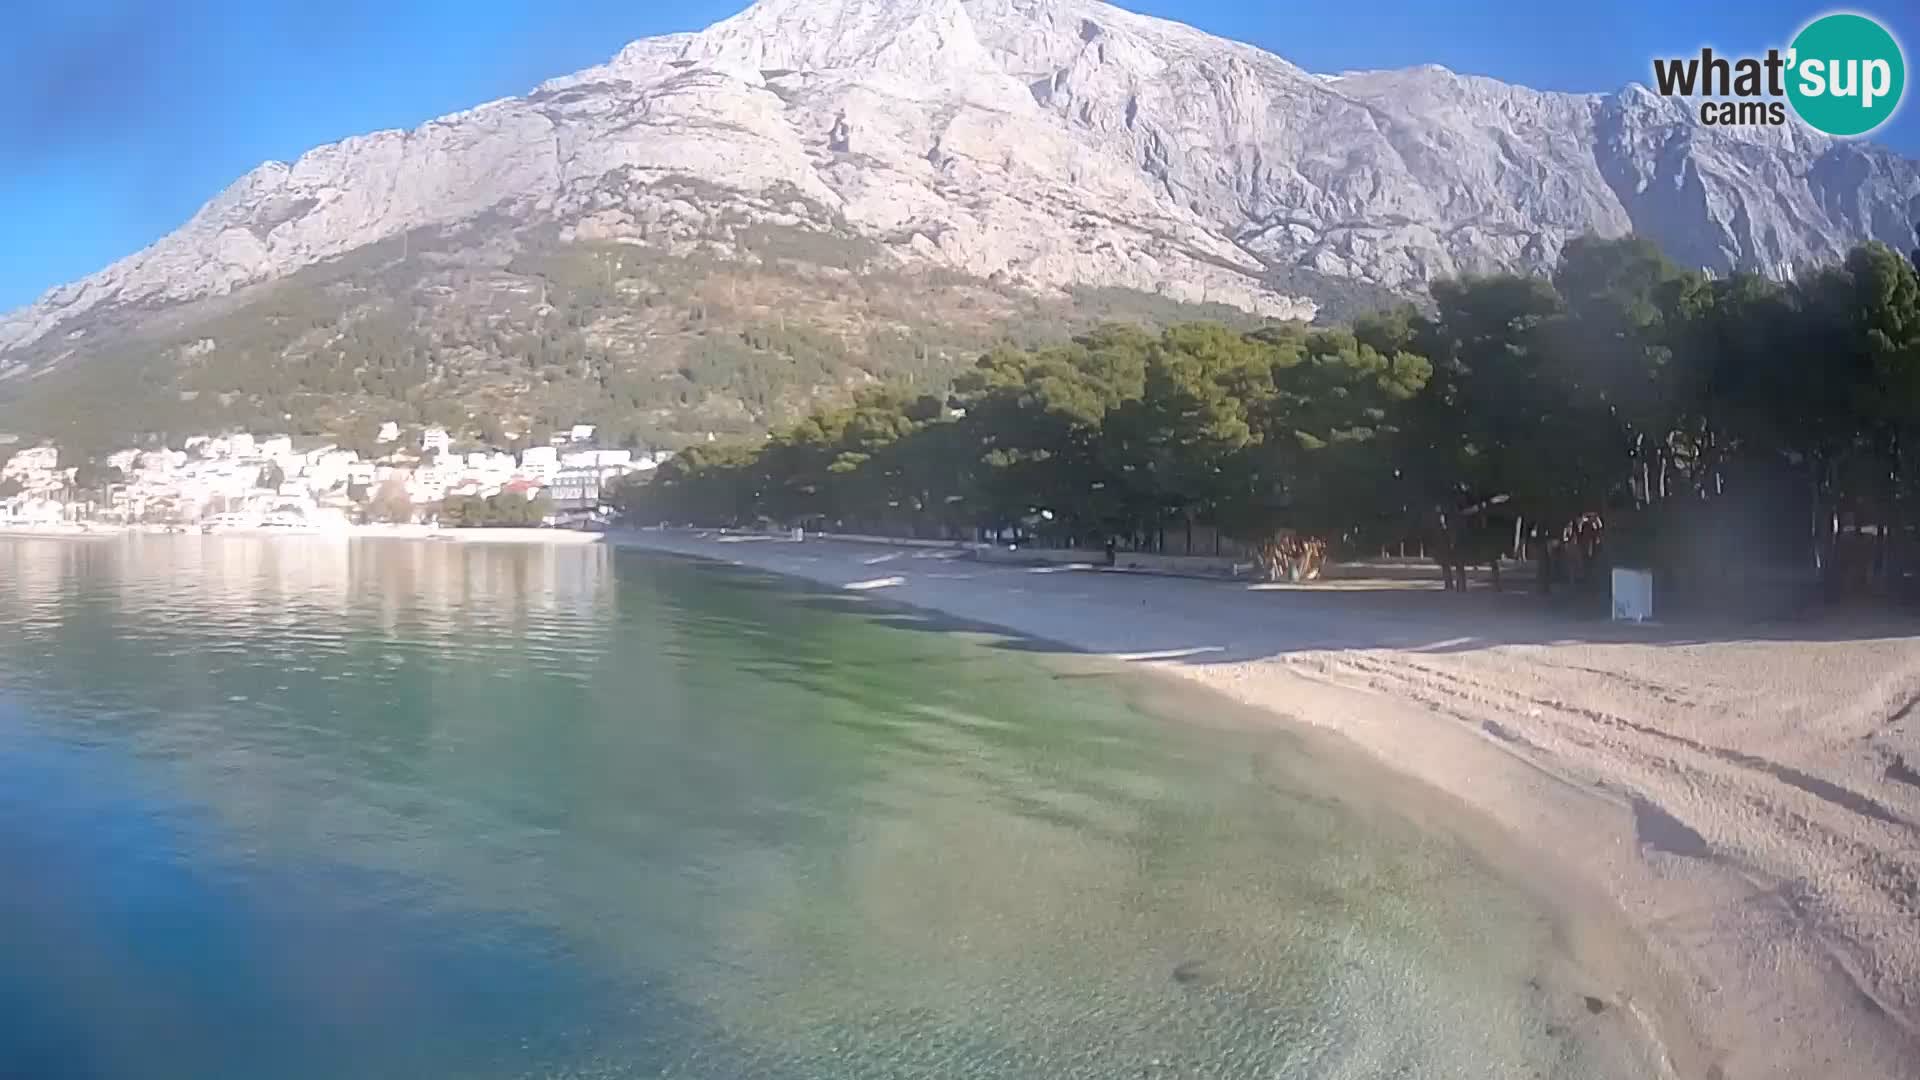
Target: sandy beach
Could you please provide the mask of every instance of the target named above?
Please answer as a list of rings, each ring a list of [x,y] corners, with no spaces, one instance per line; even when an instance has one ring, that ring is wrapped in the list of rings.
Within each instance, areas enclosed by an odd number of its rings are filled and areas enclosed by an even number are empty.
[[[683,532],[618,533],[614,543],[736,563],[1148,666],[1293,721],[1336,732],[1389,767],[1454,797],[1498,828],[1522,869],[1531,865],[1609,906],[1645,946],[1659,986],[1618,987],[1617,1003],[1641,1013],[1672,1048],[1676,1074],[1724,1077],[1920,1077],[1920,703],[1920,642],[1909,619],[1849,616],[1789,624],[1625,626],[1552,615],[1524,596],[1441,593],[1436,583],[1343,580],[1335,586],[1255,586],[1070,568],[982,564],[959,551]]]

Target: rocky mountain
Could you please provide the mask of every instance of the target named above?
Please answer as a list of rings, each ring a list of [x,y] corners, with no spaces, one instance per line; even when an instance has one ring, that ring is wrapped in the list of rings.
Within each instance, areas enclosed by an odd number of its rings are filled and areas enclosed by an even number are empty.
[[[1684,107],[1634,86],[1607,96],[1540,92],[1438,68],[1317,75],[1261,50],[1091,0],[765,0],[703,32],[636,41],[602,65],[407,131],[365,135],[254,169],[155,245],[0,320],[0,379],[88,354],[102,327],[134,328],[206,298],[232,297],[419,230],[451,231],[489,242],[534,230],[557,245],[616,244],[660,254],[762,260],[751,239],[768,231],[860,245],[859,273],[951,274],[1046,298],[1090,285],[1280,317],[1309,317],[1349,286],[1412,292],[1431,279],[1468,270],[1549,268],[1570,236],[1643,231],[1685,266],[1782,274],[1832,259],[1867,237],[1909,248],[1920,213],[1920,165],[1868,144],[1834,141],[1803,127],[1732,129],[1699,126]]]

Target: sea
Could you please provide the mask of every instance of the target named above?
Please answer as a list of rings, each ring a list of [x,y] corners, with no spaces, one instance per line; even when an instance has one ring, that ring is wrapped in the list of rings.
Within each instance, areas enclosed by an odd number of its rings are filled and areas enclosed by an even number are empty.
[[[1109,662],[737,568],[596,546],[477,545],[362,538],[194,536],[0,540],[0,1078],[768,1078],[1566,1078],[1658,1076],[1663,1064],[1619,997],[1572,953],[1571,915],[1394,793],[1407,782],[1340,759],[1285,723],[1245,723],[1227,703]]]

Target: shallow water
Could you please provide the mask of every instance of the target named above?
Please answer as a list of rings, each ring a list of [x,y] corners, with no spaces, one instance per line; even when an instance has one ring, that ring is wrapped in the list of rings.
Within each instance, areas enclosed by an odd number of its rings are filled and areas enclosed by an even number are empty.
[[[721,567],[591,549],[296,538],[138,537],[100,543],[0,539],[0,1076],[56,1077],[1289,1077],[1643,1077],[1653,1059],[1563,953],[1557,918],[1439,833],[1352,804],[1350,773],[1321,766],[1297,736],[1206,721],[1219,704],[1194,696],[1173,719],[1138,677]]]

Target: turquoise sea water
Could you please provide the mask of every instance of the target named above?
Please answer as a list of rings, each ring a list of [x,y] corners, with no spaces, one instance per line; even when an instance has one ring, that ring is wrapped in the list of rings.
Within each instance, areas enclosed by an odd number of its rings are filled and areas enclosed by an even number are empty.
[[[1284,731],[1224,722],[1212,698],[1169,693],[1125,672],[715,566],[592,549],[290,538],[148,537],[93,543],[0,539],[0,1077],[600,1077],[1641,1077],[1651,1060],[1562,952],[1558,919],[1443,836],[1344,797],[1355,780]]]

